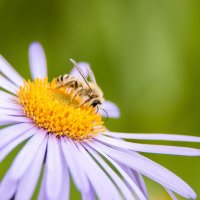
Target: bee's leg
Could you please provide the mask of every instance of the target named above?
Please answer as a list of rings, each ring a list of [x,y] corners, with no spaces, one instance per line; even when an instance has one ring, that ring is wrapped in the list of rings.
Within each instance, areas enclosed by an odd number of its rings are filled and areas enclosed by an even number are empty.
[[[83,89],[81,86],[80,88],[78,88],[75,92],[74,96],[70,99],[70,105],[79,93],[80,94]]]
[[[89,75],[90,80],[94,83],[96,83],[96,80],[93,72],[91,68],[89,67],[91,66],[87,66],[87,70]]]
[[[82,106],[90,101],[92,98],[90,95],[89,98],[84,101],[80,106]]]
[[[74,89],[75,91],[78,87],[78,82],[75,80],[73,80],[63,85],[63,87],[69,87]]]

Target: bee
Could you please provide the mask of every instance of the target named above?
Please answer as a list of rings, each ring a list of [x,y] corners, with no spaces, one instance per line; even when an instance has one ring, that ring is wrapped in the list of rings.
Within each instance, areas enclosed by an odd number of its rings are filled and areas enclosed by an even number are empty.
[[[97,110],[98,112],[99,107],[104,101],[103,93],[99,86],[97,84],[94,75],[92,71],[89,67],[87,68],[89,75],[89,81],[84,75],[84,74],[78,64],[72,59],[69,60],[74,64],[74,65],[81,76],[82,78],[82,80],[78,77],[67,74],[61,75],[56,78],[56,82],[57,88],[62,87],[70,88],[73,89],[74,93],[74,97],[73,95],[72,100],[77,96],[79,96],[83,99],[83,103],[79,106],[86,105],[91,106],[98,109]]]

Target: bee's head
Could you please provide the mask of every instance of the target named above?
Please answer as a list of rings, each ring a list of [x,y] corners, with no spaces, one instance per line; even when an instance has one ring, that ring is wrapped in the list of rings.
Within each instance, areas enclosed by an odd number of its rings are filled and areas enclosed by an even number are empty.
[[[101,105],[103,103],[99,101],[101,100],[94,99],[96,100],[92,101],[91,105],[92,107],[96,107],[97,105]]]

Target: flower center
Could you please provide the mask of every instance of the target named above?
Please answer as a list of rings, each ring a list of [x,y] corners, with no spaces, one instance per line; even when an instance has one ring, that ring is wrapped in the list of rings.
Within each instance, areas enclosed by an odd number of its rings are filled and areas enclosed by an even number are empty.
[[[24,82],[24,86],[21,86],[18,95],[18,103],[23,106],[24,111],[25,115],[33,120],[37,126],[46,130],[50,133],[54,134],[57,136],[65,136],[77,140],[82,140],[89,139],[93,138],[96,134],[105,130],[103,124],[102,117],[97,113],[95,108],[84,105],[80,106],[82,101],[81,97],[77,95],[75,97],[75,91],[70,88],[65,87],[57,88],[54,79],[50,84],[47,78],[43,79],[45,80],[37,79],[31,83],[30,79],[28,82]]]

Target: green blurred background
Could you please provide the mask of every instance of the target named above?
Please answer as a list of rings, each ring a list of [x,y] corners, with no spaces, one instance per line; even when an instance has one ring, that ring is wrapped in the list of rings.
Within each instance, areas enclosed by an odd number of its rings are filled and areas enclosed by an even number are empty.
[[[16,1],[6,0],[0,0],[0,51],[19,72],[26,78],[30,78],[27,53],[28,46],[33,41],[40,41],[45,49],[48,61],[48,69],[50,78],[66,73],[72,68],[68,59],[73,58],[78,61],[86,61],[91,64],[99,84],[102,88],[106,98],[117,103],[121,109],[121,118],[117,120],[111,119],[106,123],[109,130],[125,132],[150,132],[200,135],[200,96],[199,92],[200,84],[200,0],[155,0],[149,1],[137,0],[92,0],[59,0],[55,1],[51,0],[20,0]],[[173,171],[190,184],[200,197],[200,158],[191,158],[171,156],[151,155],[145,154],[149,157]],[[151,199],[169,199],[166,193],[158,184],[146,179]],[[1,177],[4,173],[15,153],[1,164]],[[79,194],[73,187],[71,199],[78,199]],[[193,145],[181,143],[188,146],[200,147],[197,143]],[[180,143],[168,143],[179,145]]]

